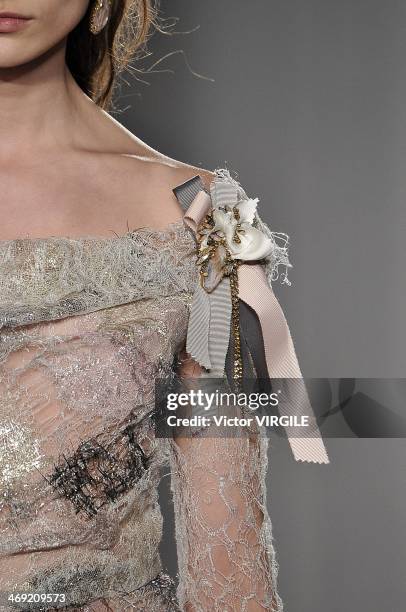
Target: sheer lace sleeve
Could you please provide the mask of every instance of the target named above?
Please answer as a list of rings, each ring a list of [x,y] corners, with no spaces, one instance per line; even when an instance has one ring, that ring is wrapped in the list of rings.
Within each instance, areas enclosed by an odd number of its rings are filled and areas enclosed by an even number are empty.
[[[198,279],[191,304],[185,347],[180,359],[179,376],[183,389],[204,388],[216,379],[226,380],[233,390],[248,381],[281,381],[286,415],[312,414],[288,325],[272,287],[272,280],[290,284],[287,273],[291,266],[288,254],[289,239],[286,234],[273,232],[257,213],[258,198],[249,198],[241,186],[226,170],[218,169],[208,191],[197,176],[178,187],[175,192],[185,211],[184,220],[196,237]],[[171,442],[172,486],[175,512],[179,567],[178,596],[184,612],[255,612],[261,610],[282,612],[282,602],[277,592],[277,563],[273,547],[272,527],[266,504],[267,449],[268,441],[262,426],[253,418],[254,424],[242,423],[237,417],[246,415],[247,405],[232,406],[238,427],[230,434],[225,426],[221,431],[213,432],[212,424],[200,424],[185,436],[178,433]],[[286,431],[295,460],[328,463],[328,457],[316,423],[312,423],[310,436],[299,438],[296,430]],[[294,385],[284,384],[285,379]]]
[[[232,436],[211,437],[209,427],[198,430],[191,437],[179,437],[171,441],[171,455],[172,489],[175,513],[179,576],[178,597],[181,609],[187,612],[251,612],[267,610],[274,612],[282,612],[282,602],[276,590],[277,571],[278,567],[273,548],[272,527],[266,504],[267,438],[258,436],[257,432],[240,431]],[[195,380],[207,376],[195,362],[183,353],[180,365],[180,375],[186,386],[188,378]]]

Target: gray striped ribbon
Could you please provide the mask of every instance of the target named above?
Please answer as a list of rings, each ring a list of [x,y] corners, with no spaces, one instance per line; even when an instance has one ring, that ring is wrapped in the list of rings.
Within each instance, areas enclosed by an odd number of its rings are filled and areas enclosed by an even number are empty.
[[[186,212],[192,202],[200,191],[206,191],[204,184],[200,176],[196,174],[196,176],[177,186],[173,190],[173,191],[183,210]]]
[[[212,183],[211,190],[212,204],[214,208],[230,206],[231,207],[237,204],[238,198],[238,194],[235,185],[229,182],[223,181],[215,181]]]
[[[214,375],[224,376],[226,357],[230,339],[232,303],[229,277],[223,277],[213,292],[208,293],[198,284],[194,293],[188,325],[186,350],[198,363],[207,369]],[[210,194],[213,208],[227,205],[232,206],[237,203],[237,191],[234,185],[221,181],[213,181]],[[205,190],[201,178],[197,176],[174,188],[174,192],[183,209],[187,210],[199,191]]]

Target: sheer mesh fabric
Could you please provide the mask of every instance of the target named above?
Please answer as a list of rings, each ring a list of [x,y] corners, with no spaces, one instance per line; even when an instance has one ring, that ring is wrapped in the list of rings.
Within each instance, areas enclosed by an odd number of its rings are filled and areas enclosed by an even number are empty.
[[[162,232],[143,230],[113,239],[64,239],[3,241],[0,249],[0,592],[65,593],[72,609],[103,598],[96,606],[124,610],[122,594],[131,594],[132,609],[143,609],[144,603],[151,610],[171,609],[174,589],[165,576],[157,580],[162,570],[159,551],[163,523],[156,495],[161,466],[168,462],[166,440],[156,440],[150,414],[154,407],[154,380],[171,372],[173,358],[185,337],[191,291],[195,283],[193,239],[181,222]]]
[[[67,593],[68,602],[50,607],[95,612],[130,610],[282,610],[275,591],[276,569],[271,540],[271,526],[265,503],[266,441],[260,438],[227,440],[196,437],[191,447],[180,449],[176,442],[155,438],[152,420],[155,377],[171,376],[177,366],[176,357],[184,345],[191,300],[197,278],[193,237],[182,221],[161,232],[146,228],[113,238],[65,238],[29,239],[0,241],[0,592]],[[179,565],[178,598],[173,580],[163,572],[159,552],[163,524],[157,496],[161,467],[171,462]],[[20,609],[42,609],[38,604]]]
[[[178,588],[178,597],[182,610],[189,612],[203,612],[210,610],[217,612],[255,612],[260,611],[283,612],[283,603],[277,591],[278,566],[273,545],[272,526],[266,504],[266,477],[268,465],[268,440],[258,426],[223,428],[211,426],[191,428],[183,428],[171,443],[172,489],[174,501],[180,582]],[[195,387],[208,390],[212,387],[206,382],[215,375],[204,371],[182,351],[180,357],[179,373],[185,391]],[[228,416],[245,416],[242,407],[234,406],[228,410]]]

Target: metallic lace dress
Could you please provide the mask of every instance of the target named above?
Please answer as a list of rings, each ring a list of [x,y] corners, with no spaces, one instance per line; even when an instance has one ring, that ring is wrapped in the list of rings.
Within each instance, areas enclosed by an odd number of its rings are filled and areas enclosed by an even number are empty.
[[[181,219],[162,230],[138,229],[121,236],[69,238],[65,237],[31,238],[0,241],[0,574],[1,610],[43,610],[122,611],[126,610],[220,612],[270,610],[280,612],[283,606],[276,591],[277,564],[273,554],[271,526],[265,503],[266,439],[196,439],[192,449],[181,451],[176,442],[153,437],[154,381],[173,372],[185,341],[192,294],[196,285],[195,240]],[[163,525],[156,492],[163,464],[171,465],[179,573],[179,585],[162,571],[159,549]],[[12,604],[8,594],[65,594],[63,601]]]

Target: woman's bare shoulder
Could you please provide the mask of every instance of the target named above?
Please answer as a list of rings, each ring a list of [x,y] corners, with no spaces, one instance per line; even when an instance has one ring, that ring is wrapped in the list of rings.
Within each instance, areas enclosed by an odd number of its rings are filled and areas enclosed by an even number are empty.
[[[200,176],[207,189],[214,177],[214,172],[198,166],[172,158],[148,145],[111,117],[104,115],[103,128],[94,142],[96,148],[93,152],[90,171],[93,176],[100,177],[100,187],[114,202],[114,212],[121,220],[125,217],[130,228],[140,225],[163,227],[179,219],[182,213],[173,191],[175,187],[195,176]]]
[[[118,200],[129,204],[128,216],[139,220],[140,224],[156,227],[163,227],[179,219],[183,213],[173,192],[174,188],[197,175],[201,177],[205,187],[209,187],[211,181],[214,175],[211,171],[161,155],[152,155],[126,154],[116,157],[113,163],[116,169],[115,180],[122,195]],[[129,194],[134,196],[128,199]]]

